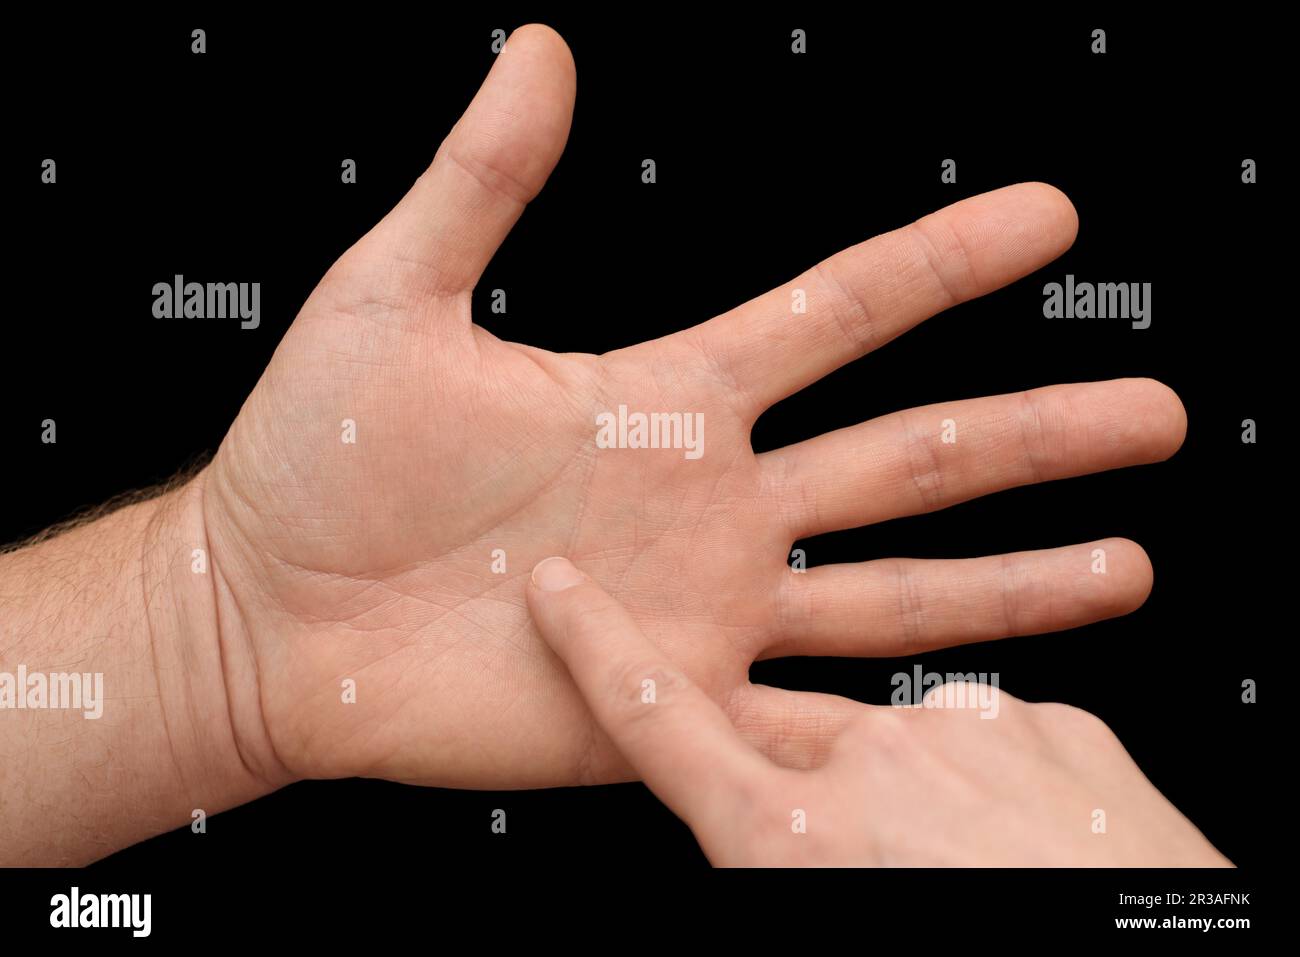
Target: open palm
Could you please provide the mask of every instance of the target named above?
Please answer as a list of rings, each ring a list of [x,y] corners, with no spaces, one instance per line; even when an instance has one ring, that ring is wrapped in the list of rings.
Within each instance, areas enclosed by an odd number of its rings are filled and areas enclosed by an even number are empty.
[[[942,507],[1002,488],[1165,458],[1181,444],[1186,421],[1176,395],[1147,379],[1076,385],[910,410],[757,457],[749,433],[763,409],[946,307],[1003,286],[1060,255],[1074,239],[1076,214],[1063,194],[1039,183],[1014,186],[965,201],[839,254],[773,292],[690,330],[607,355],[555,354],[499,340],[470,323],[470,294],[485,264],[560,157],[576,90],[572,57],[556,33],[533,25],[513,34],[476,99],[406,198],[331,269],[300,312],[201,482],[221,612],[223,662],[241,752],[268,777],[374,776],[445,786],[525,787],[621,780],[633,773],[595,723],[563,667],[536,633],[525,603],[525,578],[539,558],[564,553],[627,607],[653,641],[727,712],[740,732],[783,765],[819,765],[855,709],[839,698],[751,686],[747,671],[755,658],[785,654],[898,655],[949,644],[1066,628],[1134,609],[1149,591],[1151,570],[1142,549],[1124,539],[965,562],[893,560],[792,572],[785,561],[794,539]],[[703,455],[688,458],[682,448],[601,448],[596,441],[598,414],[627,410],[703,415]],[[1107,575],[1091,574],[1093,548],[1107,549]],[[945,419],[955,422],[957,442],[941,441]],[[355,704],[341,691],[355,681]],[[799,289],[807,312],[793,311]]]

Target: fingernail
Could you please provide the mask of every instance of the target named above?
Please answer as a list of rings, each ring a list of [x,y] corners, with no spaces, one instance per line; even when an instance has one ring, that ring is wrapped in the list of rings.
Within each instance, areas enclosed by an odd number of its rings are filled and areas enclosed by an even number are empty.
[[[549,592],[559,592],[586,581],[586,576],[564,557],[555,556],[545,559],[536,565],[532,573],[532,581],[539,589]]]

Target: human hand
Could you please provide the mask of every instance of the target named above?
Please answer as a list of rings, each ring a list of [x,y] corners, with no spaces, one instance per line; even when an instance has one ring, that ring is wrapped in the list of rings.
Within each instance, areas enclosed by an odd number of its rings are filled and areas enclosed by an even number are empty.
[[[857,716],[844,726],[825,765],[814,771],[779,768],[743,741],[718,705],[650,642],[627,611],[565,558],[539,562],[528,589],[529,604],[542,635],[566,664],[600,725],[654,792],[691,827],[710,861],[717,865],[930,866],[1216,866],[1230,863],[1152,786],[1101,719],[1065,704],[1028,704],[991,687],[958,681],[931,690],[918,709],[844,703]],[[1096,830],[1097,812],[1104,812],[1105,830]]]
[[[482,269],[561,155],[576,90],[572,57],[555,32],[532,25],[512,35],[475,100],[403,202],[334,265],[303,307],[209,467],[194,483],[212,563],[222,673],[240,758],[270,786],[300,777],[373,776],[439,786],[526,787],[623,780],[633,773],[528,621],[525,574],[541,556],[564,552],[610,587],[667,657],[730,716],[740,733],[785,766],[817,766],[857,706],[829,697],[751,686],[749,664],[772,655],[900,655],[949,644],[1067,628],[1132,610],[1146,598],[1152,573],[1142,549],[1123,540],[961,562],[880,561],[790,573],[785,560],[794,539],[926,511],[1013,486],[1163,459],[1181,444],[1186,419],[1173,392],[1147,379],[1073,385],[910,410],[758,456],[749,445],[750,428],[765,408],[949,306],[994,290],[1044,265],[1072,244],[1077,220],[1068,199],[1048,185],[1022,184],[975,197],[836,255],[791,282],[700,326],[608,355],[555,354],[500,340],[471,324],[471,292]],[[707,427],[702,458],[687,458],[681,449],[596,448],[596,415],[628,410],[701,414]],[[1094,545],[1108,548],[1109,575],[1088,573]],[[940,422],[957,420],[962,441],[940,445]],[[807,314],[791,314],[792,290],[807,292]],[[356,681],[356,705],[341,703],[343,680]],[[504,550],[507,574],[492,572],[495,550]],[[355,423],[355,444],[341,441],[343,421]]]

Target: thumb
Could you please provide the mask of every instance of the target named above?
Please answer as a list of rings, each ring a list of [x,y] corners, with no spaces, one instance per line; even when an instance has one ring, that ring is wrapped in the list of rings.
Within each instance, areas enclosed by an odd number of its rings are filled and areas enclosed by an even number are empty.
[[[741,739],[719,706],[665,658],[649,640],[624,608],[565,558],[552,557],[536,565],[526,592],[533,619],[545,640],[565,663],[596,720],[651,790],[700,836],[730,825],[760,787],[764,777],[776,774],[778,769]]]
[[[396,265],[395,278],[415,297],[445,296],[470,291],[528,202],[539,193],[562,153],[570,128],[576,88],[575,65],[564,40],[550,27],[535,24],[521,27],[510,36],[473,101],[440,146],[432,163],[398,205],[358,245],[363,256]]]

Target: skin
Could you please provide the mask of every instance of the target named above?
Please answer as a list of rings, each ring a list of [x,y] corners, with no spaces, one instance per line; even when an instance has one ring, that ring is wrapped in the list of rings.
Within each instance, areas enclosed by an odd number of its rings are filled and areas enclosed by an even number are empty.
[[[815,771],[780,768],[742,739],[720,707],[649,640],[626,609],[563,557],[538,563],[527,593],[539,630],[569,668],[598,721],[651,789],[690,826],[712,863],[727,866],[1224,866],[1230,863],[1151,785],[1101,719],[1065,704],[1027,704],[994,688],[956,681],[927,692],[919,708],[851,705],[857,715],[843,728],[825,765]],[[1106,814],[1104,832],[1094,829],[1098,809]],[[647,700],[647,682],[656,694]]]
[[[765,408],[941,311],[1035,271],[1071,246],[1078,220],[1066,196],[1046,184],[1021,184],[971,198],[842,252],[765,295],[681,333],[603,355],[555,354],[498,339],[471,323],[470,296],[482,269],[558,160],[568,134],[576,83],[571,53],[553,30],[531,25],[513,33],[476,98],[404,200],[336,262],[302,308],[208,468],[179,490],[0,560],[7,637],[0,668],[21,661],[36,669],[71,647],[84,669],[105,671],[112,715],[95,724],[57,712],[0,712],[1,861],[79,862],[299,779],[362,775],[444,787],[517,788],[630,780],[634,775],[530,620],[524,594],[529,568],[546,555],[565,554],[611,591],[666,656],[723,710],[743,738],[785,768],[819,767],[861,708],[843,699],[750,685],[748,665],[771,655],[903,655],[948,645],[1073,627],[1136,609],[1151,589],[1151,566],[1139,545],[1120,539],[964,561],[884,560],[791,573],[785,560],[794,539],[927,511],[1018,485],[1162,460],[1179,448],[1187,426],[1180,401],[1165,385],[1140,379],[1058,386],[909,410],[756,456],[749,429]],[[595,416],[623,405],[634,411],[704,413],[705,453],[595,447]],[[1095,547],[1106,548],[1108,575],[1089,572]],[[939,442],[942,420],[958,422],[958,443]],[[792,290],[805,290],[807,314],[791,314]],[[505,551],[507,574],[492,572],[494,550]],[[192,571],[193,549],[204,549],[207,571]],[[342,442],[344,420],[355,422],[356,443]],[[346,680],[355,682],[356,704],[341,700]]]

